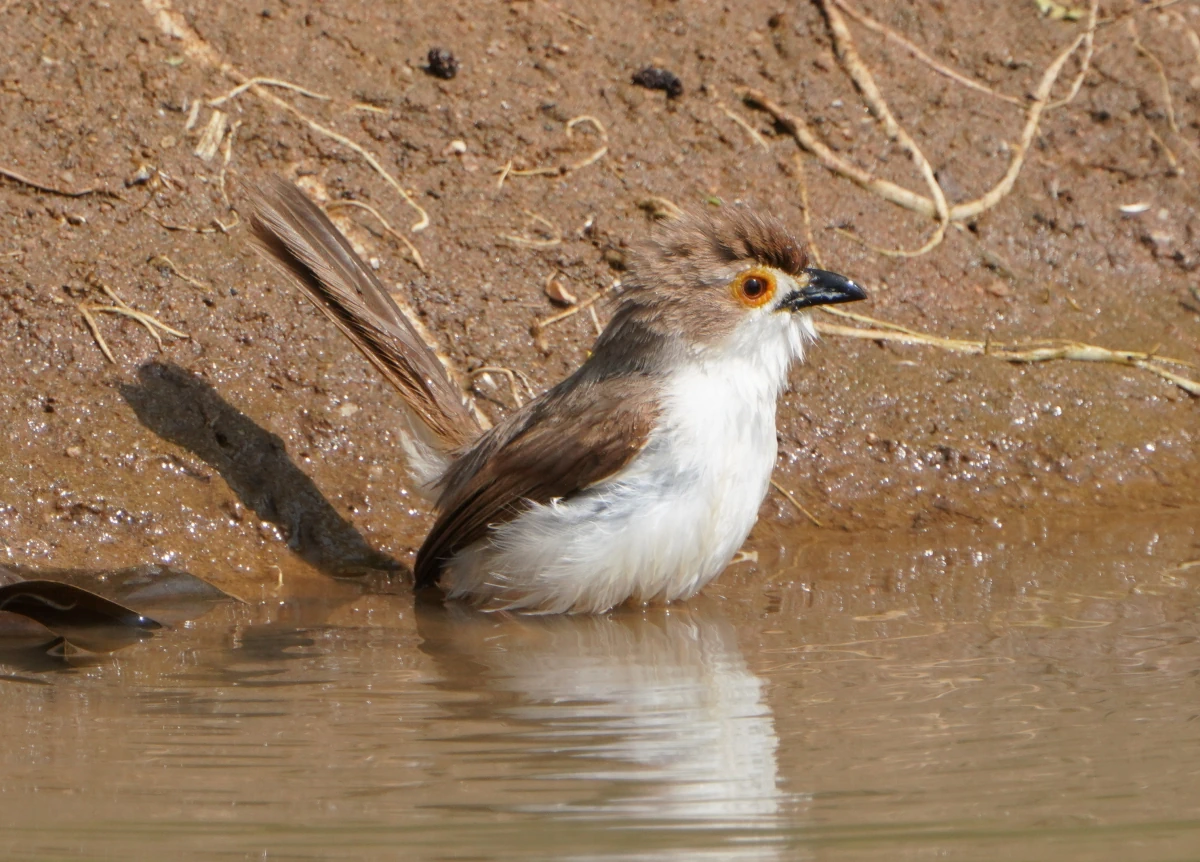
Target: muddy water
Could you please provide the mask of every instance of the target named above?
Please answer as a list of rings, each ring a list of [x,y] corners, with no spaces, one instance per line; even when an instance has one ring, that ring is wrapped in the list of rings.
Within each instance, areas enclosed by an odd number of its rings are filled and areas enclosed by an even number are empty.
[[[0,852],[5,858],[520,859],[914,859],[923,858],[1186,859],[1200,846],[1200,535],[1197,509],[1036,520],[897,535],[759,531],[753,544],[759,560],[739,563],[705,597],[685,607],[596,618],[514,619],[413,604],[403,587],[334,585],[302,595],[272,584],[254,604],[227,605],[107,659],[76,665],[15,659],[1,671]]]

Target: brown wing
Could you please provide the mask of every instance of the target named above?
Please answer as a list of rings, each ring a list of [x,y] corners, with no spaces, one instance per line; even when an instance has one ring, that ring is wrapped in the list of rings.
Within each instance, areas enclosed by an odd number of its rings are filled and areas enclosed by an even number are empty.
[[[439,506],[441,513],[417,555],[415,574],[417,589],[436,584],[445,560],[485,536],[490,527],[512,520],[532,503],[546,503],[557,498],[567,498],[619,471],[644,447],[658,418],[653,378],[624,376],[593,382],[569,379],[491,431],[451,469]]]
[[[262,251],[290,277],[328,318],[332,320],[370,362],[395,386],[417,419],[424,423],[445,452],[461,447],[477,437],[481,429],[435,354],[424,342],[371,271],[324,213],[295,186],[279,177],[271,177],[264,188],[250,190],[254,199],[253,231]]]

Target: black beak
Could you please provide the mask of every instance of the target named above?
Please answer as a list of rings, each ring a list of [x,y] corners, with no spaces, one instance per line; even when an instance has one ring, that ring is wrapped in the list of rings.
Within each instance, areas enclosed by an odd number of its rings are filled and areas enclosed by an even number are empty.
[[[811,307],[836,304],[863,300],[867,298],[865,290],[854,282],[838,274],[818,269],[811,268],[804,271],[808,278],[808,284],[802,289],[789,294],[780,306],[794,312]]]

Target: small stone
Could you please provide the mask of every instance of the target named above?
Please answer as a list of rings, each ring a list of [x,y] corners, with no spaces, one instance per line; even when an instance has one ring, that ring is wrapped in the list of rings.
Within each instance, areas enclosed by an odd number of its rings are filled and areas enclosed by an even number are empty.
[[[648,66],[633,75],[632,82],[637,85],[649,89],[663,90],[669,98],[677,98],[683,94],[683,86],[681,81],[674,73],[658,67]]]
[[[467,145],[463,140],[456,139],[447,144],[443,151],[443,155],[460,155],[466,153],[467,149]]]
[[[148,165],[142,164],[134,175],[125,181],[126,187],[130,187],[143,184],[149,181],[152,177],[154,172],[152,168]]]
[[[459,63],[456,57],[448,50],[436,47],[430,49],[427,55],[427,70],[429,74],[444,80],[454,79],[459,70]]]
[[[566,306],[574,306],[577,302],[577,298],[567,290],[564,283],[560,277],[560,273],[554,273],[547,280],[544,286],[545,295],[554,303]]]
[[[79,458],[82,454],[82,449],[78,446],[69,446],[65,451],[66,456],[70,458]]]

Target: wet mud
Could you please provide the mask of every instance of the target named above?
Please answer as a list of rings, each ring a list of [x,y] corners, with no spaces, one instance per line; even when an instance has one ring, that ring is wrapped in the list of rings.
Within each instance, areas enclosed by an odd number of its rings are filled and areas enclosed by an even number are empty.
[[[863,313],[926,333],[1009,344],[1061,338],[1200,362],[1200,199],[1200,63],[1188,37],[1200,24],[1194,4],[1102,3],[1091,67],[1073,101],[1047,112],[1010,195],[919,258],[887,257],[865,246],[917,248],[933,225],[804,159],[805,210],[795,142],[765,114],[737,99],[739,87],[754,87],[808,120],[841,155],[881,176],[920,190],[920,175],[869,114],[835,54],[829,23],[818,6],[639,4],[569,10],[545,3],[458,4],[448,11],[415,4],[78,3],[4,4],[0,13],[0,164],[26,179],[0,178],[0,360],[9,380],[0,390],[0,563],[39,567],[178,566],[248,599],[286,576],[296,583],[370,569],[404,573],[430,516],[405,486],[394,432],[397,399],[349,345],[250,251],[238,182],[283,173],[324,202],[368,202],[416,247],[425,266],[363,209],[330,210],[495,418],[577,366],[611,307],[607,302],[538,328],[564,307],[547,298],[548,279],[585,301],[618,279],[630,244],[652,229],[652,197],[694,208],[750,201],[812,236],[823,262],[871,289]],[[1137,366],[1061,361],[1024,365],[927,347],[825,336],[780,404],[778,480],[822,522],[818,529],[774,492],[761,513],[799,547],[828,531],[846,540],[1087,510],[1099,521],[1195,502],[1200,484],[1200,399]],[[964,88],[852,20],[857,46],[896,114],[927,153],[952,204],[981,194],[1004,173],[1021,125],[1022,109],[1047,63],[1083,31],[1085,21],[1041,18],[1033,4],[999,4],[986,17],[964,7],[864,4],[863,9],[940,61],[1018,101],[1017,105]],[[316,128],[332,129],[372,153],[430,218],[427,229],[409,232],[419,215],[361,156]],[[161,348],[136,320],[108,311],[115,297],[188,337],[163,334]],[[667,70],[683,87],[676,95],[638,86],[633,77],[649,67]],[[236,93],[232,72],[293,83],[327,99],[273,86]],[[455,76],[430,74],[430,49],[452,53]],[[85,304],[116,362],[108,362],[79,307]],[[1054,93],[1064,97],[1079,63],[1073,59]]]

